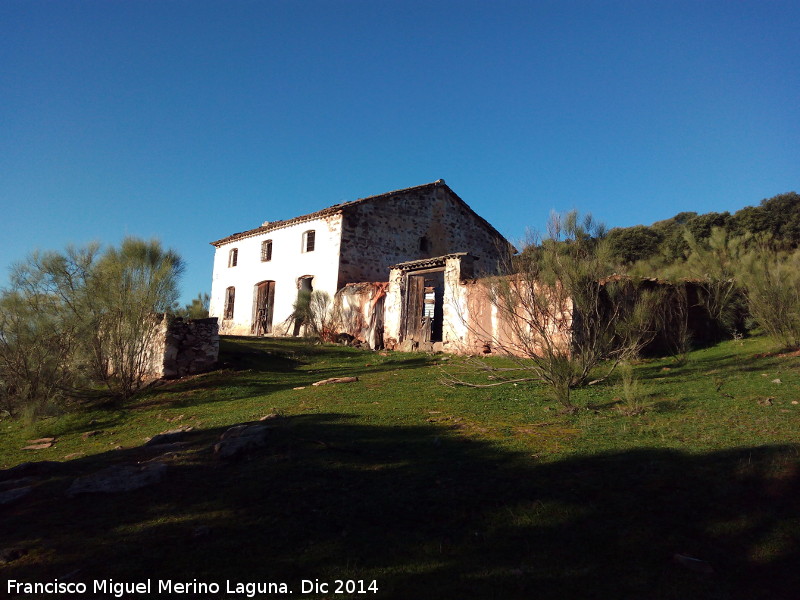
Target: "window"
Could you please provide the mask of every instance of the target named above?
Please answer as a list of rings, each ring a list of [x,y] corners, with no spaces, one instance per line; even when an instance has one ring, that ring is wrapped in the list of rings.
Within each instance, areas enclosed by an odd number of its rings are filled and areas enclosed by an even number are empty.
[[[234,267],[237,265],[238,257],[238,248],[232,248],[229,253],[229,257],[228,266],[230,267]]]
[[[272,257],[272,240],[267,240],[262,242],[261,247],[261,261],[264,262],[271,261]]]
[[[310,230],[303,233],[303,237],[302,252],[310,252],[314,251],[315,247],[315,230]]]
[[[234,310],[235,294],[235,287],[228,287],[226,290],[225,304],[224,313],[224,319],[233,319]]]

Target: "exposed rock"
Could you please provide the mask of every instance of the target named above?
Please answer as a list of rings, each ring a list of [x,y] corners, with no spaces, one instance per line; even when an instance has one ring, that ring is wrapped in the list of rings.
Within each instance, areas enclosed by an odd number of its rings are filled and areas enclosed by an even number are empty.
[[[776,378],[771,381],[771,383],[779,384],[783,383],[782,382],[780,378]]]
[[[356,382],[360,379],[357,377],[333,377],[335,378],[330,378],[313,383],[312,385],[315,386],[340,383],[349,383]]]
[[[28,495],[33,490],[33,486],[28,486],[11,489],[0,493],[0,505],[10,504]]]
[[[758,402],[759,405],[768,406],[772,406],[773,404],[774,398],[769,397],[767,398],[759,399]]]
[[[181,426],[181,427],[163,432],[154,436],[147,441],[143,446],[151,446],[162,445],[179,441],[185,436],[185,434],[193,429],[191,426]]]
[[[267,434],[269,428],[265,425],[238,425],[230,428],[222,434],[218,443],[213,446],[214,454],[220,458],[225,459],[231,459],[239,457],[257,448],[265,446]]]
[[[193,527],[192,534],[192,538],[197,538],[206,537],[210,535],[212,531],[210,527],[203,525],[199,526]]]
[[[112,466],[92,474],[75,479],[66,493],[70,496],[85,493],[109,493],[130,491],[157,483],[162,479],[167,468],[165,464],[160,462],[149,462],[141,465],[132,465]]]
[[[294,387],[293,390],[301,390],[305,389],[305,386],[297,386],[299,387]]]
[[[81,437],[83,440],[87,440],[88,438],[96,436],[102,433],[102,431],[98,430],[92,430],[94,431],[89,431],[82,434]]]
[[[155,445],[147,444],[145,445],[148,449],[157,452],[170,453],[174,453],[184,449],[190,444],[187,442],[178,441],[178,442],[165,443],[161,444],[153,444]]]
[[[1,550],[0,551],[0,565],[4,565],[12,562],[24,556],[29,553],[29,550],[24,548],[6,548]]]
[[[85,456],[85,453],[81,452],[75,452],[77,453],[72,453],[64,456],[65,461],[66,460],[71,460]]]
[[[418,346],[418,343],[412,340],[406,339],[397,346],[397,350],[403,352],[412,352],[416,350]]]
[[[49,448],[53,446],[53,442],[51,441],[49,442],[45,442],[33,444],[28,445],[21,448],[23,450],[36,450],[45,449]]]
[[[0,471],[0,478],[21,477],[35,475],[46,475],[51,473],[61,466],[61,463],[54,461],[38,461],[34,462],[25,462],[4,471]]]
[[[21,478],[0,482],[0,491],[4,491],[10,489],[22,487],[30,485],[39,481],[36,477],[27,476]]]
[[[673,556],[673,560],[678,564],[690,570],[701,573],[708,574],[714,574],[714,569],[709,562],[686,555],[676,553]]]

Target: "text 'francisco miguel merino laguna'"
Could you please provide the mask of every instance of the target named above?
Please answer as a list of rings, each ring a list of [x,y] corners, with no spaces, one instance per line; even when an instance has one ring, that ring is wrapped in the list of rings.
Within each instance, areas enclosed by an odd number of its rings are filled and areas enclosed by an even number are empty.
[[[91,585],[81,582],[61,582],[57,579],[47,582],[26,582],[13,580],[7,580],[7,590],[9,594],[51,595],[56,594],[63,595],[102,594],[120,598],[127,595],[159,593],[164,594],[201,594],[216,595],[221,593],[252,598],[259,594],[289,594],[293,592],[285,582],[238,582],[226,580],[224,586],[213,582],[160,580],[148,580],[137,582],[119,582],[112,579],[94,580]],[[358,594],[378,593],[377,581],[353,580],[340,580],[330,583],[316,580],[301,580],[299,593],[310,593]]]

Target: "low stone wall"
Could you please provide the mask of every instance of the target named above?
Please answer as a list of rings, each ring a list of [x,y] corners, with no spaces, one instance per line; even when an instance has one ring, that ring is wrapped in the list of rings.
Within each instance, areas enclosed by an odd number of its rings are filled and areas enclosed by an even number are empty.
[[[168,315],[160,315],[155,336],[151,346],[149,375],[154,379],[163,378],[170,379],[212,370],[217,364],[219,352],[219,330],[217,318],[185,320]]]

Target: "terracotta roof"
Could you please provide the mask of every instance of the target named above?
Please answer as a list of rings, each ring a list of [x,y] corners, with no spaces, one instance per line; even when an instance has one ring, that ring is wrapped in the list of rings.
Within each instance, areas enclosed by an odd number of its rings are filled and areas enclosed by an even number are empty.
[[[446,184],[444,180],[440,179],[434,182],[412,187],[396,190],[333,205],[322,210],[285,220],[272,222],[257,228],[233,234],[221,239],[211,242],[212,246],[218,247],[228,243],[292,225],[320,218],[337,213],[347,207],[360,203],[374,201],[389,197],[398,194],[402,194],[441,186],[447,189],[453,197],[472,213],[475,218],[485,227],[500,238],[505,239],[492,225],[473,210]],[[510,242],[508,246],[513,247]]]

